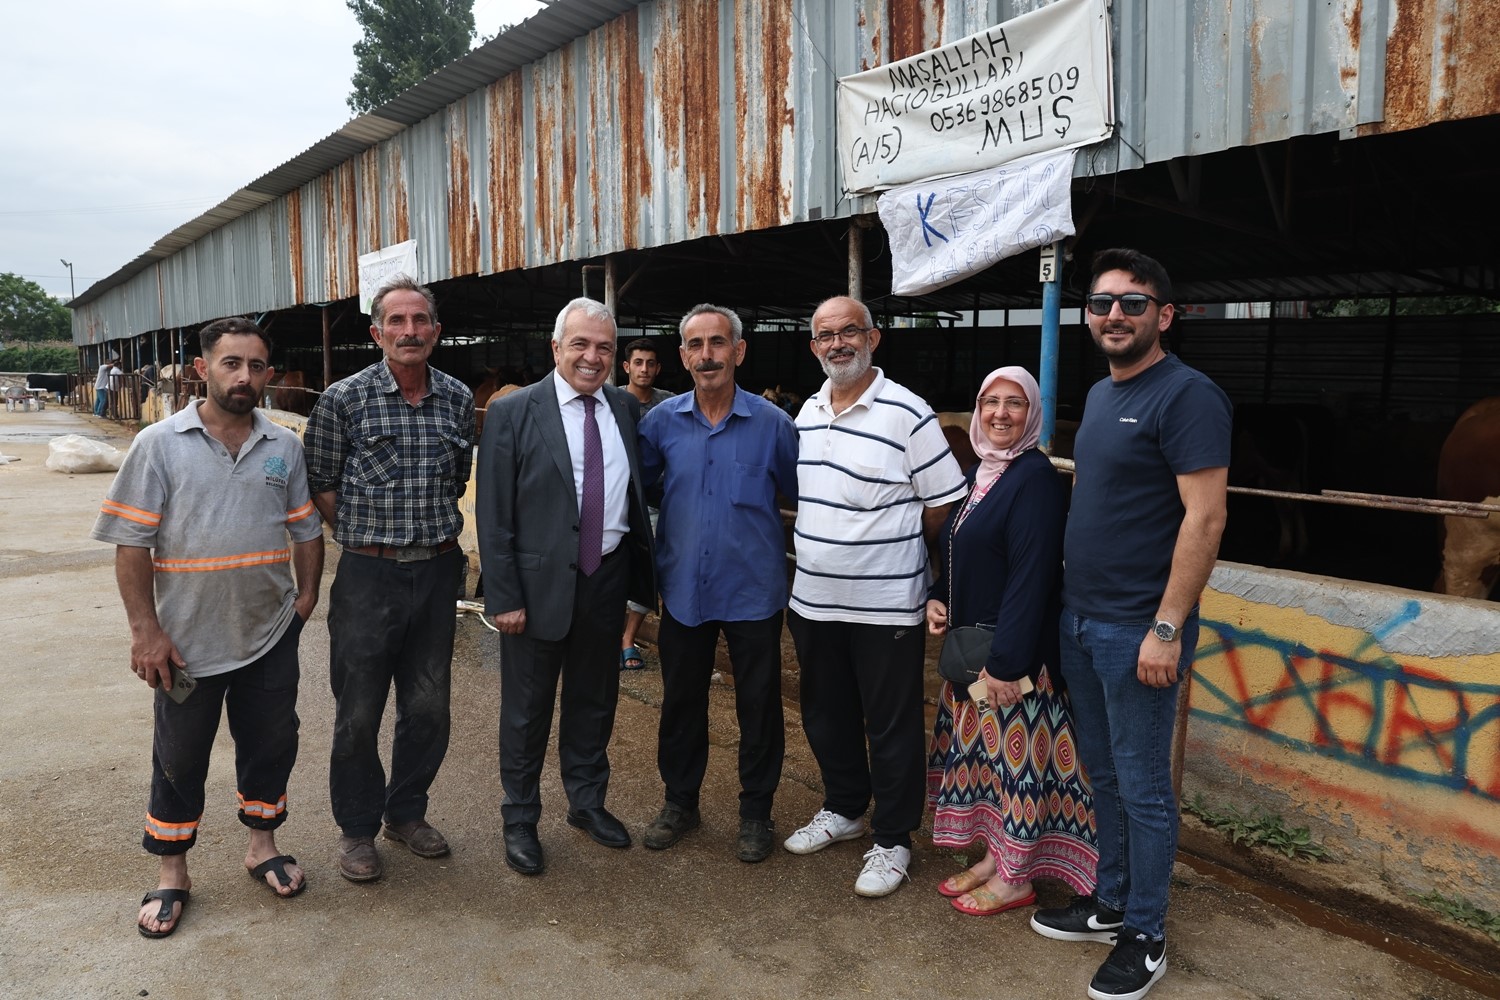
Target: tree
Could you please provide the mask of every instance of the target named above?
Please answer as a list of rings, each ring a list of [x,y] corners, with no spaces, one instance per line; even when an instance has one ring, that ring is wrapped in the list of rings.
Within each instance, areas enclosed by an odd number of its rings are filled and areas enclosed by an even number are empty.
[[[14,347],[0,350],[0,371],[13,372],[43,372],[72,373],[78,371],[79,361],[75,348],[47,346],[37,347],[29,346],[24,348]]]
[[[31,342],[71,340],[71,316],[69,310],[61,303],[47,294],[43,288],[34,282],[12,273],[0,273],[0,340],[17,340]]]
[[[465,55],[476,32],[471,0],[345,0],[363,29],[364,36],[352,46],[357,62],[351,82],[354,87],[346,102],[355,114],[364,114],[391,100],[443,66]]]
[[[1411,296],[1396,298],[1395,314],[1400,316],[1450,316],[1500,312],[1500,299],[1483,296],[1450,295],[1429,297]],[[1385,317],[1391,312],[1390,297],[1367,297],[1363,298],[1315,301],[1308,303],[1309,315],[1316,317]]]

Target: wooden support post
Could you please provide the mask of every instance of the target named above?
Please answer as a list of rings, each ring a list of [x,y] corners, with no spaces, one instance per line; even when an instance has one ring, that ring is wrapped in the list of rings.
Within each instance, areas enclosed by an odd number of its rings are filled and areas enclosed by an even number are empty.
[[[1180,681],[1171,755],[1171,769],[1173,790],[1180,812],[1182,800],[1182,787],[1185,764],[1185,749],[1190,707],[1192,673],[1190,670]]]
[[[612,255],[607,255],[604,262],[604,304],[612,316],[616,315],[618,306],[616,256]]]
[[[323,387],[325,391],[332,382],[331,343],[331,328],[329,314],[329,308],[326,304],[321,307],[322,337],[323,363]]]
[[[863,302],[863,243],[864,227],[859,219],[852,219],[848,232],[848,296]]]

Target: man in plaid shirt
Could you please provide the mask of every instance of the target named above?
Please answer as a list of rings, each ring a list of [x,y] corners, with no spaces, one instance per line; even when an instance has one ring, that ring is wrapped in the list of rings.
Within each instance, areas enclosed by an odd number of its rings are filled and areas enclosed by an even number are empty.
[[[458,504],[470,474],[475,423],[473,395],[464,384],[427,364],[441,333],[431,292],[406,275],[396,275],[375,294],[371,309],[371,336],[384,352],[383,360],[329,387],[312,410],[304,437],[310,487],[315,503],[343,550],[330,596],[330,680],[337,707],[329,778],[333,815],[342,832],[339,851],[340,874],[352,881],[373,881],[383,873],[373,840],[384,819],[384,835],[425,858],[446,855],[450,849],[443,835],[427,822],[428,790],[446,753],[450,727],[450,671],[455,625],[454,605],[465,561],[456,539],[463,523]],[[377,741],[386,700],[394,684],[396,717],[389,782],[380,761]]]

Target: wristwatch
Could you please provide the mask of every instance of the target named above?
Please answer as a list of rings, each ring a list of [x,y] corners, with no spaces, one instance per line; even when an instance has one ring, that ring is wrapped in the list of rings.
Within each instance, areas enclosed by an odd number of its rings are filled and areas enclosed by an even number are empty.
[[[1154,635],[1162,642],[1169,643],[1176,641],[1178,632],[1178,627],[1167,621],[1158,619],[1154,622],[1152,630]]]

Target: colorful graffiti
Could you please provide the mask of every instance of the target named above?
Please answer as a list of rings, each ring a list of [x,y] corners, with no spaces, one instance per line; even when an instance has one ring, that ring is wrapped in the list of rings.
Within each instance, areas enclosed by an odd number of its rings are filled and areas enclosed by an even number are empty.
[[[1375,627],[1354,633],[1348,649],[1313,648],[1289,636],[1205,616],[1196,659],[1192,717],[1231,728],[1244,730],[1282,746],[1331,759],[1383,776],[1454,792],[1490,802],[1500,802],[1500,683],[1455,679],[1452,670],[1441,671],[1396,659],[1380,647],[1383,637],[1419,616],[1422,607],[1414,600]]]

